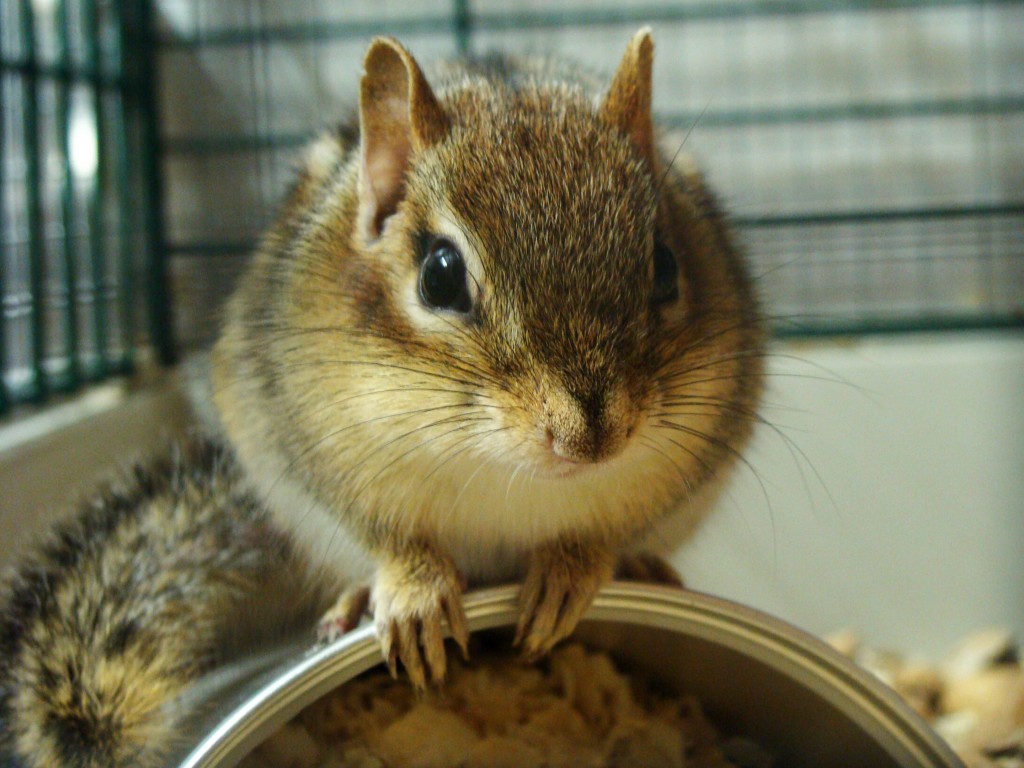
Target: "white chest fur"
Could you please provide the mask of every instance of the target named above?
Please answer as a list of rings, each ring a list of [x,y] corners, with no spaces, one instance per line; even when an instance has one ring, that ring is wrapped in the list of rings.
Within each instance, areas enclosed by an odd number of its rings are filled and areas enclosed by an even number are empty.
[[[664,467],[643,450],[631,449],[605,464],[584,467],[569,477],[540,476],[537,472],[486,459],[452,465],[425,478],[417,476],[417,466],[397,466],[373,488],[373,502],[382,523],[397,534],[428,538],[447,554],[471,583],[497,583],[519,577],[527,554],[543,544],[561,537],[622,536],[623,547],[631,543],[634,536],[650,531],[644,518],[663,508],[672,489],[665,481]],[[263,452],[246,462],[248,473],[281,524],[307,553],[311,569],[343,584],[371,577],[376,564],[364,544],[345,524],[345,515],[324,503],[287,474],[288,463],[271,452]],[[682,529],[688,529],[704,515],[705,502],[682,505],[678,514]],[[345,502],[345,488],[338,488],[339,504]]]

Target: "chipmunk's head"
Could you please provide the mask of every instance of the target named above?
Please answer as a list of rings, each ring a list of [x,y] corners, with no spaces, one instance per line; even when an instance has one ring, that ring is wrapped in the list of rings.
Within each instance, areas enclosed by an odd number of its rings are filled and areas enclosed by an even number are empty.
[[[369,251],[377,251],[394,279],[387,321],[390,334],[426,346],[468,379],[493,417],[494,434],[480,443],[499,449],[507,442],[512,455],[558,474],[614,457],[627,445],[659,393],[654,378],[667,365],[675,365],[694,298],[679,260],[701,245],[685,219],[695,213],[670,202],[656,156],[651,114],[652,39],[646,30],[632,40],[608,90],[597,99],[580,87],[520,70],[515,78],[489,78],[486,63],[435,94],[412,56],[394,40],[377,40],[367,53],[361,93],[358,237]],[[371,301],[364,309],[381,319],[381,305]]]
[[[288,417],[302,461],[318,452],[339,457],[335,475],[373,467],[375,483],[418,461],[432,478],[473,457],[526,470],[522,476],[550,482],[623,472],[637,482],[643,466],[676,489],[712,472],[734,436],[747,434],[740,411],[757,396],[757,362],[736,363],[759,342],[756,313],[727,234],[697,175],[674,172],[657,151],[651,112],[652,41],[646,29],[633,37],[609,85],[597,93],[578,72],[546,61],[500,58],[452,67],[434,89],[412,56],[394,39],[376,39],[366,54],[360,94],[358,144],[349,152],[314,154],[306,178],[320,179],[318,193],[300,193],[301,207],[269,242],[299,264],[268,256],[288,297],[264,314],[286,329],[315,329],[280,346],[277,379],[303,407]]]

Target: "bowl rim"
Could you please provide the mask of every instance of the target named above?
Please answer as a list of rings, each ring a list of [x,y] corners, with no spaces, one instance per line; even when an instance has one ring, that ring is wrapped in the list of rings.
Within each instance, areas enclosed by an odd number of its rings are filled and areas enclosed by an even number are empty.
[[[698,592],[649,584],[613,582],[600,591],[581,621],[631,624],[670,630],[718,644],[754,658],[816,692],[869,734],[903,767],[965,768],[950,746],[880,680],[818,638],[778,618],[734,602]],[[310,647],[308,637],[270,656],[260,670],[273,676],[260,675],[261,682],[209,730],[181,763],[179,768],[230,768],[300,710],[333,689],[382,662],[374,627],[366,624],[324,647]],[[466,593],[463,603],[470,632],[516,625],[518,586],[511,584]]]

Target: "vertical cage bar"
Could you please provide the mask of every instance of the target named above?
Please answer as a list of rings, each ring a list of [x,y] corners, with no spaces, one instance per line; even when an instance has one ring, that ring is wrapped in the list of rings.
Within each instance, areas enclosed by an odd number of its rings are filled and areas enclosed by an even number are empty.
[[[970,63],[972,88],[981,93],[991,93],[993,78],[990,43],[985,17],[991,11],[984,2],[976,0],[972,4],[971,34],[972,48]],[[994,155],[992,126],[994,121],[992,115],[976,115],[972,123],[972,133],[974,144],[975,195],[987,203],[993,202],[993,159]],[[977,221],[975,242],[981,252],[977,255],[979,276],[985,301],[991,306],[995,304],[996,284],[996,256],[993,238],[993,219],[986,217]]]
[[[471,47],[472,21],[469,0],[454,0],[453,17],[453,29],[455,36],[456,48],[458,56],[469,56]]]
[[[61,211],[63,230],[63,243],[64,287],[67,298],[63,328],[68,359],[67,386],[73,389],[80,384],[79,346],[78,289],[75,232],[75,212],[73,178],[70,156],[69,122],[70,118],[70,79],[61,78],[56,81],[56,120],[63,164],[62,170]],[[70,54],[68,4],[72,0],[60,0],[57,8],[56,25],[58,52],[57,67],[61,69],[71,67]]]
[[[136,46],[131,53],[138,79],[132,78],[130,89],[133,99],[138,105],[140,121],[140,158],[145,201],[143,205],[146,235],[146,261],[145,274],[150,336],[159,361],[170,365],[176,359],[168,285],[167,250],[163,216],[163,193],[160,169],[161,150],[156,105],[158,39],[152,3],[147,0],[125,0],[125,8],[130,8],[134,18],[123,20],[127,27],[138,30]]]
[[[44,279],[43,230],[41,188],[41,169],[38,124],[39,90],[34,11],[30,0],[22,0],[20,6],[20,35],[23,48],[23,58],[27,65],[23,74],[21,97],[24,111],[25,183],[27,207],[30,290],[31,358],[32,380],[28,397],[34,401],[44,397],[47,387],[44,365],[45,346],[45,319],[43,307]]]
[[[121,329],[122,347],[118,368],[125,373],[133,368],[135,335],[134,301],[135,287],[133,257],[131,243],[136,221],[134,199],[132,194],[130,154],[130,127],[126,105],[126,93],[129,88],[126,55],[129,42],[119,1],[111,5],[111,26],[115,30],[116,52],[112,58],[116,67],[114,75],[122,84],[115,97],[117,135],[115,159],[118,208],[118,281],[120,289],[118,306],[119,324]]]
[[[6,294],[4,276],[5,271],[4,254],[0,253],[0,415],[8,410],[10,401],[7,393],[6,378],[6,322],[4,306],[4,298]],[[4,128],[2,116],[0,116],[0,231],[3,227],[3,223],[7,213],[4,206],[6,195],[6,179],[5,175],[7,162],[6,134]],[[0,109],[7,109],[6,78],[6,70],[0,65]],[[0,60],[3,60],[3,27],[5,20],[4,14],[0,11]]]
[[[97,360],[93,373],[98,377],[103,377],[109,371],[108,346],[108,326],[109,320],[105,293],[106,273],[105,213],[106,163],[107,142],[105,134],[104,103],[102,90],[99,9],[97,0],[84,0],[82,9],[86,27],[85,44],[85,65],[92,87],[91,95],[97,155],[98,162],[90,183],[88,198],[89,246],[93,287],[93,323]]]
[[[254,101],[254,128],[261,144],[267,143],[268,145],[256,153],[256,174],[260,197],[264,200],[272,199],[274,193],[273,174],[273,150],[266,141],[272,135],[272,99],[270,73],[270,57],[271,37],[268,33],[266,22],[266,0],[250,4],[248,18],[250,25],[256,32],[250,44],[249,59],[249,74]]]

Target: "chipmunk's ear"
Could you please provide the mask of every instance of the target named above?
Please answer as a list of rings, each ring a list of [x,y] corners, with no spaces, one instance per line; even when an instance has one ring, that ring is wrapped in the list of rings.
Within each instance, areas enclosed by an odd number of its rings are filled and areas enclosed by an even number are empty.
[[[366,53],[361,84],[359,113],[361,142],[361,161],[359,187],[360,204],[359,219],[363,234],[369,241],[379,236],[385,220],[395,212],[404,192],[405,175],[413,155],[442,140],[449,130],[449,122],[416,61],[402,45],[392,38],[376,38]]]
[[[654,167],[654,137],[651,108],[653,45],[650,28],[642,28],[631,40],[628,47],[601,105],[598,113],[601,118],[630,138],[639,149],[652,168]]]

